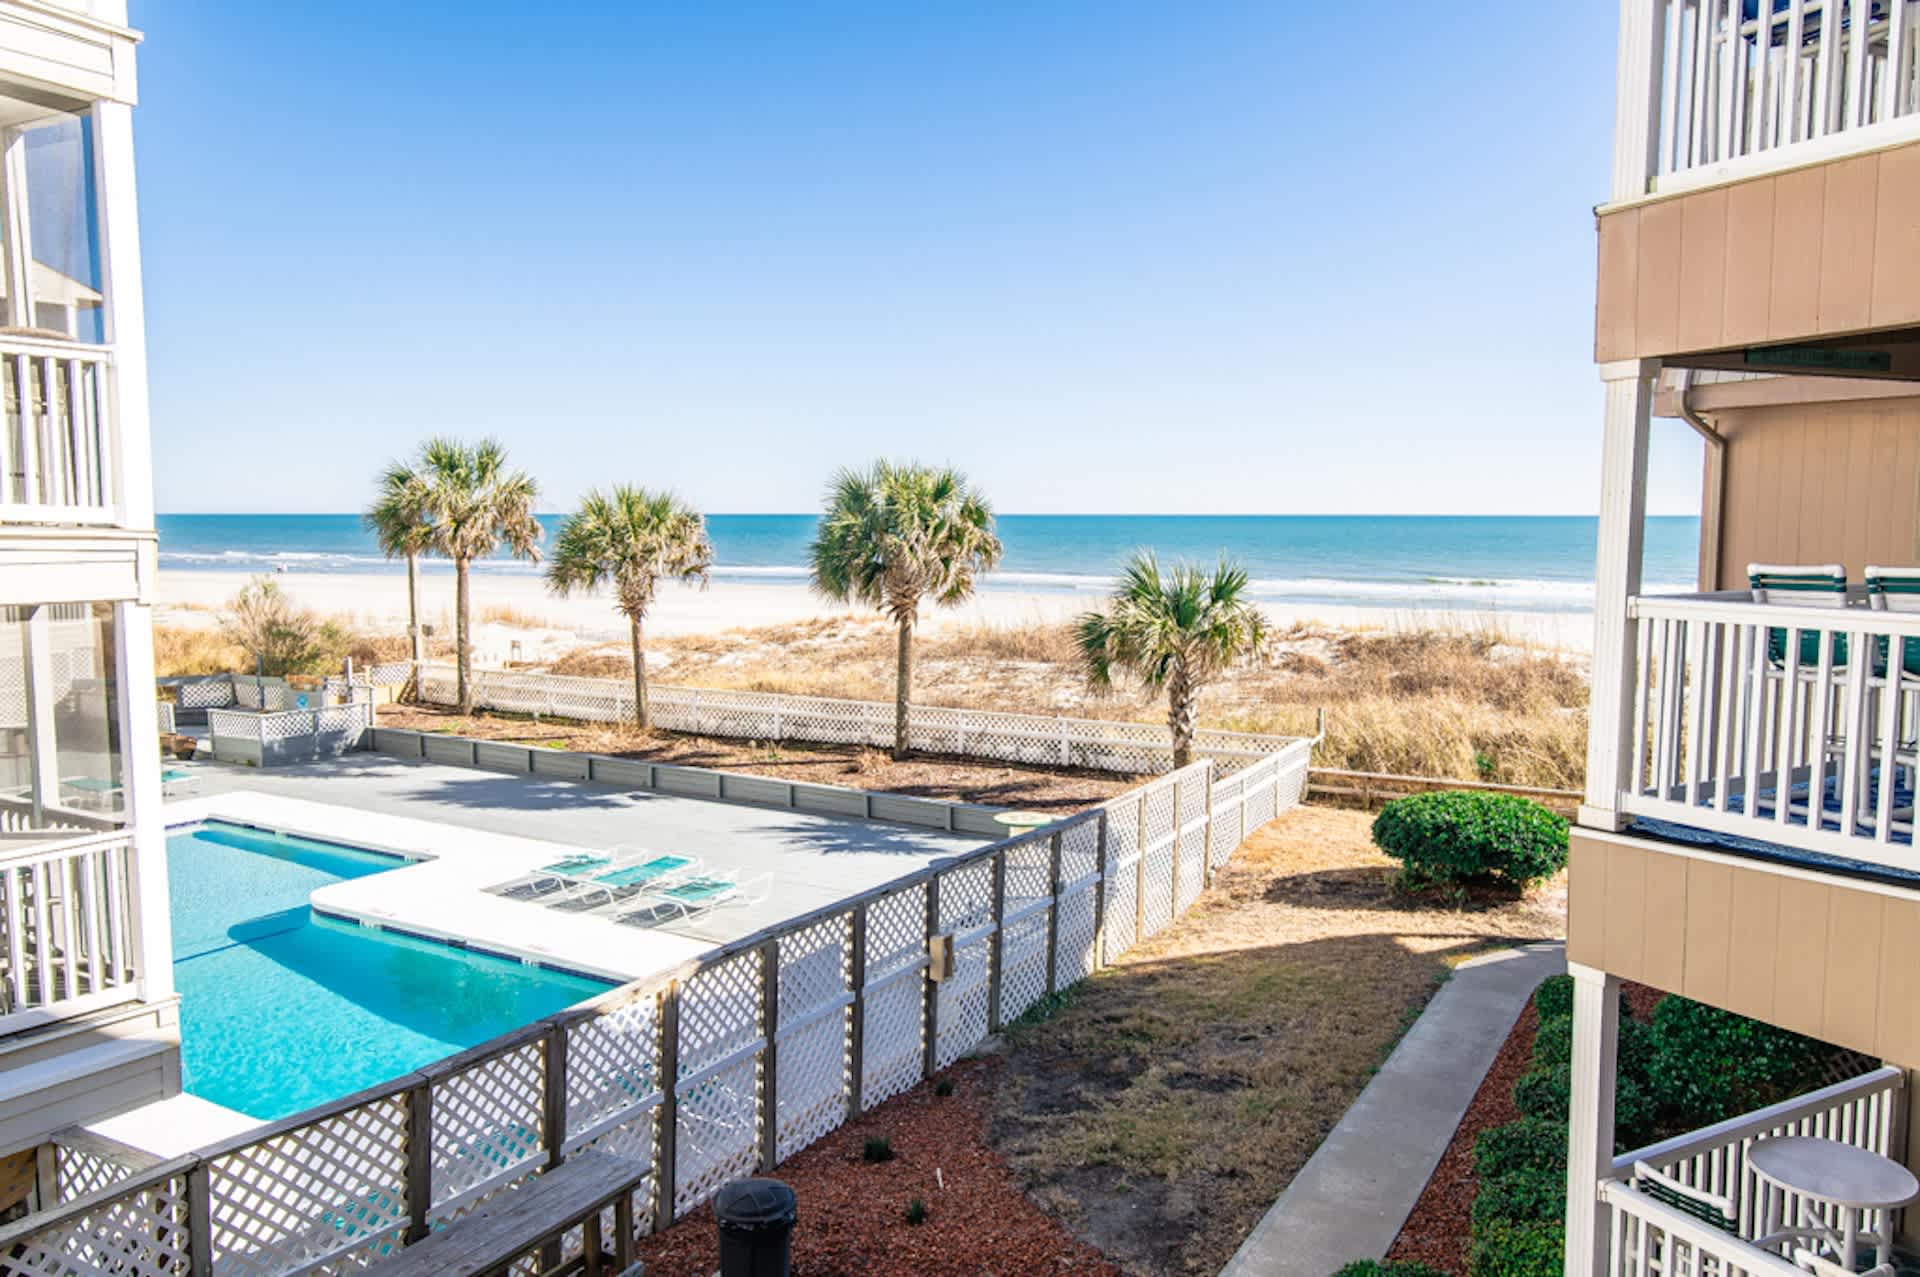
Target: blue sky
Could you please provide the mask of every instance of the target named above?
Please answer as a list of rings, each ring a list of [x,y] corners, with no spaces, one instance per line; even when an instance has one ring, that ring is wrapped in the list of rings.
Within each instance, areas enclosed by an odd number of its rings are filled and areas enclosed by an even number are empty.
[[[1582,513],[1596,507],[1601,392],[1591,360],[1593,222],[1608,170],[1615,11],[1599,4],[1407,5],[1382,24],[1346,4],[1014,0],[951,5],[662,3],[556,6],[344,0],[320,5],[134,0],[134,22],[146,30],[137,123],[161,510],[357,509],[379,464],[432,431],[500,435],[560,509],[588,485],[619,478],[674,488],[713,511],[811,510],[832,467],[887,453],[963,465],[1006,511]],[[1696,508],[1699,452],[1679,423],[1656,423],[1654,510]]]

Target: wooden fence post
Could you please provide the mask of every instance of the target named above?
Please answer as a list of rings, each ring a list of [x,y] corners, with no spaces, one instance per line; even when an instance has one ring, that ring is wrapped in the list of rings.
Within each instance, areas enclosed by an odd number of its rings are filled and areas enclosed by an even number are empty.
[[[778,936],[764,942],[760,948],[761,988],[762,1001],[761,1014],[764,1031],[764,1042],[760,1082],[760,1170],[768,1173],[776,1166],[778,1146],[778,1046],[780,950]]]
[[[407,1136],[406,1193],[410,1221],[404,1238],[409,1245],[428,1236],[432,1189],[432,1091],[430,1082],[423,1077],[407,1094],[406,1130]]]
[[[1203,840],[1202,868],[1203,890],[1211,887],[1213,874],[1212,853],[1212,839],[1214,831],[1214,788],[1213,761],[1209,758],[1205,761],[1206,771],[1206,822]]]
[[[202,1159],[188,1169],[186,1179],[188,1207],[189,1263],[191,1277],[210,1277],[213,1272],[213,1257],[211,1215],[210,1163]]]
[[[1180,916],[1179,904],[1181,867],[1184,840],[1183,817],[1181,795],[1182,786],[1175,772],[1176,778],[1172,786],[1172,832],[1170,886],[1170,907],[1169,924]]]
[[[549,1169],[556,1167],[563,1161],[567,1122],[567,1099],[568,1037],[565,1024],[554,1024],[544,1043],[544,1106],[543,1135]]]
[[[655,1231],[663,1231],[672,1224],[675,1216],[677,1129],[677,1080],[679,1068],[679,1013],[680,981],[674,980],[661,992],[658,1076],[662,1091],[662,1100],[658,1110],[658,1132],[656,1140],[655,1209]]]
[[[1094,950],[1093,969],[1097,971],[1105,966],[1105,921],[1108,872],[1108,810],[1104,805],[1097,810],[1096,872],[1093,924]]]
[[[864,1038],[866,963],[866,943],[868,924],[868,904],[864,901],[855,907],[851,918],[849,975],[852,999],[849,1024],[849,1074],[851,1093],[849,1104],[849,1116],[858,1116],[864,1109]]]
[[[1144,786],[1139,800],[1136,825],[1135,848],[1136,855],[1135,872],[1136,879],[1134,897],[1135,921],[1132,943],[1137,944],[1143,938],[1145,918],[1145,896],[1147,851],[1149,842],[1147,822],[1147,800]]]
[[[1057,830],[1049,836],[1049,892],[1050,898],[1047,916],[1046,951],[1047,970],[1045,987],[1050,996],[1058,991],[1057,959],[1060,905],[1062,834]]]
[[[1003,849],[993,857],[992,914],[994,929],[991,940],[988,1022],[989,1032],[996,1032],[1003,1027],[1002,1004],[1005,945],[1005,899],[1006,853]]]
[[[936,874],[928,877],[925,914],[927,943],[925,949],[928,959],[924,983],[924,1018],[923,1075],[930,1077],[934,1074],[937,1057],[939,983],[932,976],[932,941],[939,934],[940,918],[940,877]]]

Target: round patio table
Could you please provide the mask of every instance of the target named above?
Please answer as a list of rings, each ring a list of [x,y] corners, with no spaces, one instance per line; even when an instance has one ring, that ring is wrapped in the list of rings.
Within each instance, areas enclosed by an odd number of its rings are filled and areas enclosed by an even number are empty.
[[[1800,1196],[1801,1226],[1833,1245],[1848,1272],[1856,1268],[1857,1246],[1867,1212],[1882,1211],[1881,1224],[1872,1234],[1877,1264],[1887,1262],[1891,1253],[1890,1212],[1920,1198],[1920,1181],[1904,1166],[1879,1154],[1832,1140],[1812,1137],[1792,1136],[1757,1140],[1747,1151],[1747,1165],[1767,1184]],[[1840,1227],[1837,1234],[1814,1214],[1805,1198],[1839,1207]],[[1776,1231],[1773,1203],[1768,1208],[1769,1232]]]
[[[1050,823],[1053,818],[1049,815],[1032,811],[1012,810],[997,813],[991,818],[1006,828],[1008,837],[1015,837]]]

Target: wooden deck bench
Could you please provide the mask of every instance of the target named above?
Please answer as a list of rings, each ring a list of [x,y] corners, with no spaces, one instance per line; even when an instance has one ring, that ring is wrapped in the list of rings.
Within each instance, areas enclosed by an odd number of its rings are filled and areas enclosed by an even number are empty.
[[[557,1240],[576,1225],[584,1225],[585,1252],[578,1260],[552,1271],[614,1277],[632,1271],[632,1192],[650,1171],[646,1165],[600,1152],[583,1151],[367,1270],[379,1277],[490,1277],[507,1272],[515,1260]],[[610,1273],[602,1259],[601,1211],[611,1204],[615,1212],[614,1267]]]

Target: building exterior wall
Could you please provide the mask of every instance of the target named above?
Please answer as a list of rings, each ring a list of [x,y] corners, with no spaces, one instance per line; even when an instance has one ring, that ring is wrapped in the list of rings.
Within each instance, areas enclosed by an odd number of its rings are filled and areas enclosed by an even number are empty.
[[[1920,1065],[1920,892],[1578,828],[1572,834],[1569,892],[1569,960],[1892,1061]]]
[[[1727,442],[1721,473],[1718,585],[1740,589],[1749,563],[1843,563],[1855,581],[1867,565],[1906,566],[1920,564],[1920,397],[1742,407],[1710,414],[1711,423]]]
[[[1596,359],[1605,362],[1824,337],[1920,323],[1920,144],[1912,144],[1600,212]]]

